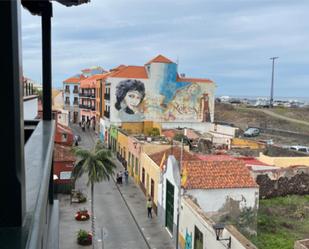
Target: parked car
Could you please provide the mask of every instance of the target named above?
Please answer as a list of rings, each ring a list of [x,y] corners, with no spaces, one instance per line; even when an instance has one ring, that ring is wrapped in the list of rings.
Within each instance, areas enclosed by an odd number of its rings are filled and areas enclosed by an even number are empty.
[[[309,153],[309,147],[303,146],[290,146],[289,148],[292,150],[298,151],[302,152]]]
[[[244,133],[243,135],[246,137],[250,137],[257,136],[260,134],[260,130],[257,128],[248,128]]]

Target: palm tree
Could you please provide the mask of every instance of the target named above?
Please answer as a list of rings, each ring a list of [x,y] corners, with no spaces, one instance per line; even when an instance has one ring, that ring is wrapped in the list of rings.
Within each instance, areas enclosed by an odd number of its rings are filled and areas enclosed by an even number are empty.
[[[109,180],[112,175],[114,174],[114,170],[116,167],[112,160],[112,156],[110,150],[106,149],[99,140],[92,150],[89,150],[78,147],[74,147],[73,150],[74,154],[78,157],[78,161],[74,167],[72,172],[72,176],[74,180],[76,180],[86,173],[88,175],[88,179],[87,186],[91,185],[91,209],[92,231],[93,239],[95,236],[94,211],[94,184],[100,182],[104,180]],[[92,243],[93,247],[94,249],[94,243]]]

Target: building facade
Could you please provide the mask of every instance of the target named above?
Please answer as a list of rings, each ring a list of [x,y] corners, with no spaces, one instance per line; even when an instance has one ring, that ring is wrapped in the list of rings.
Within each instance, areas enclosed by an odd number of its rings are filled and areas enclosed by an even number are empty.
[[[83,74],[78,74],[63,81],[63,93],[64,105],[64,109],[69,111],[69,122],[72,123],[78,123],[79,121],[79,91],[80,81],[86,78]]]
[[[104,116],[100,123],[103,134],[108,133],[110,124],[119,125],[124,122],[140,122],[149,120],[161,123],[164,129],[166,125],[170,128],[188,125],[193,126],[197,125],[199,128],[202,124],[214,122],[214,94],[216,86],[214,82],[208,79],[188,78],[179,75],[177,71],[177,64],[163,56],[161,54],[143,66],[120,66],[111,71],[105,80],[105,108]]]

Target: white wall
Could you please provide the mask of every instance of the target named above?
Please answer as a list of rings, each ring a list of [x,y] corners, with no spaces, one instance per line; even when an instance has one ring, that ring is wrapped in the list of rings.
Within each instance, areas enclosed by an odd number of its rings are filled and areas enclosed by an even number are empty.
[[[60,109],[61,113],[58,113],[58,123],[63,124],[61,125],[69,126],[69,112],[70,111],[66,110],[61,109],[61,111]]]
[[[240,208],[247,207],[251,207],[253,208],[258,206],[258,200],[259,192],[258,188],[231,188],[229,189],[200,189],[186,190],[186,194],[190,195],[197,199],[199,206],[206,212],[215,212],[219,210],[225,204],[228,197],[229,197],[236,201],[240,201]]]
[[[166,197],[166,185],[167,179],[174,187],[174,212],[173,217],[174,223],[173,234],[175,237],[176,231],[175,225],[177,224],[177,210],[179,205],[180,177],[178,162],[175,158],[174,156],[169,156],[167,162],[166,168],[164,173],[162,174],[160,183],[158,187],[158,214],[160,221],[164,227],[165,225],[165,219]]]
[[[227,249],[227,241],[217,241],[216,238],[215,232],[213,228],[213,221],[206,216],[192,201],[187,199],[182,199],[181,206],[179,234],[184,240],[186,236],[186,232],[192,236],[192,248],[194,248],[194,237],[195,225],[203,234],[203,249]],[[252,243],[245,238],[233,227],[230,226],[223,230],[222,238],[227,238],[231,236],[231,249],[257,249]],[[179,242],[183,241],[181,238]]]
[[[23,105],[24,111],[24,120],[31,120],[36,118],[38,114],[38,99],[36,96],[35,98],[26,100],[24,99]]]

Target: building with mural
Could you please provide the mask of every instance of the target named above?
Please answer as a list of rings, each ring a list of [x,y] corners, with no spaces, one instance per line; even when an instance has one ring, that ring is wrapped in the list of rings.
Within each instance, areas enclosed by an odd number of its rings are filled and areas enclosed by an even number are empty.
[[[139,122],[149,120],[161,123],[163,128],[180,127],[187,126],[200,128],[202,124],[211,123],[214,119],[214,94],[216,86],[214,82],[208,79],[194,78],[187,78],[179,75],[176,63],[161,55],[159,55],[147,63],[143,66],[126,66],[122,65],[112,70],[105,80],[105,90],[106,92],[104,117],[100,120],[101,132],[103,134],[107,133],[111,124],[118,126],[123,122]]]

